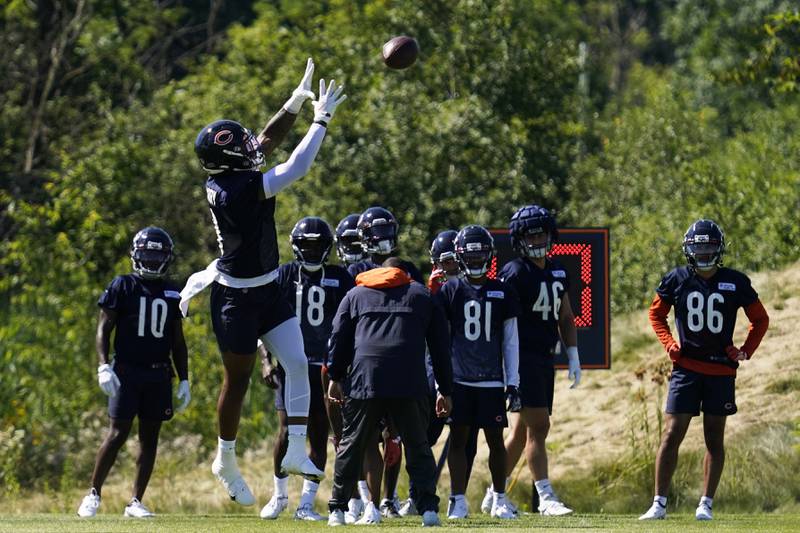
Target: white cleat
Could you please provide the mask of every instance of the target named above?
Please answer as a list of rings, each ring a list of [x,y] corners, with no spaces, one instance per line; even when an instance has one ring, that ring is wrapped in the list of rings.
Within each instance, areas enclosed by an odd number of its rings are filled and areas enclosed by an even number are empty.
[[[511,508],[506,500],[503,499],[495,501],[492,507],[491,511],[491,515],[493,518],[506,519],[514,519],[518,518],[517,514]]]
[[[410,498],[404,501],[399,510],[398,513],[401,517],[414,516],[418,516],[419,514],[415,505],[412,499]]]
[[[441,524],[440,520],[437,513],[434,511],[430,510],[424,512],[422,516],[423,521],[422,526],[425,527],[433,527],[440,526]]]
[[[363,514],[361,518],[355,522],[355,525],[378,525],[381,521],[381,514],[377,508],[375,507],[374,503],[370,501],[365,506]]]
[[[307,456],[304,449],[297,449],[300,451],[293,453],[289,448],[281,463],[281,469],[286,473],[306,476],[316,483],[325,477],[324,471],[317,468],[314,464]]]
[[[224,486],[230,498],[237,503],[244,506],[254,505],[255,499],[251,491],[239,472],[238,468],[234,462],[232,466],[223,466],[221,459],[218,455],[212,464],[212,472]]]
[[[468,509],[466,499],[462,498],[460,499],[450,498],[448,506],[448,511],[447,515],[448,520],[458,520],[467,518],[468,514]]]
[[[273,520],[277,518],[288,506],[288,497],[274,494],[267,504],[260,510],[260,516],[262,519]]]
[[[705,521],[711,520],[713,519],[711,506],[704,502],[701,502],[698,506],[695,513],[696,520]]]
[[[85,518],[93,517],[96,515],[100,505],[100,497],[93,487],[90,492],[83,499],[77,512],[78,516]]]
[[[294,516],[294,519],[298,520],[313,521],[321,521],[325,519],[313,510],[313,504],[304,504],[296,509]]]
[[[348,510],[344,514],[345,524],[355,524],[359,519],[364,511],[365,506],[363,500],[355,498],[351,498],[348,503]]]
[[[490,514],[492,510],[493,506],[494,499],[493,494],[493,489],[491,485],[487,489],[481,504],[481,512],[484,514]]]
[[[638,520],[649,520],[664,519],[666,516],[666,508],[657,501],[653,501],[652,505],[647,511],[647,512],[640,516]]]
[[[152,512],[143,505],[137,498],[133,498],[130,502],[125,508],[124,513],[123,513],[125,517],[140,518],[147,518],[154,517],[155,513]]]
[[[572,514],[573,510],[567,507],[560,501],[553,499],[540,500],[538,508],[541,516],[562,516]]]
[[[330,512],[328,519],[328,526],[334,527],[338,526],[342,526],[346,524],[343,510],[335,510]]]

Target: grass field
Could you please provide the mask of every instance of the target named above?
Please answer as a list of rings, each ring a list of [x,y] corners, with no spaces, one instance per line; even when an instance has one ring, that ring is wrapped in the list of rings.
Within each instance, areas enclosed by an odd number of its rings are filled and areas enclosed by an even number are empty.
[[[800,530],[800,514],[773,514],[721,515],[711,523],[695,521],[693,516],[688,514],[676,514],[663,521],[642,523],[637,521],[635,516],[587,514],[560,518],[544,518],[537,515],[525,515],[514,521],[501,521],[475,516],[457,524],[446,523],[436,531],[491,531],[499,529],[506,531],[529,531],[533,529],[543,529],[547,531],[629,531],[652,532],[743,531],[787,532]],[[231,515],[163,515],[150,520],[127,519],[120,516],[100,515],[90,521],[60,514],[31,514],[27,515],[0,515],[0,532],[142,532],[167,531],[171,533],[218,532],[232,533],[255,532],[319,531],[329,530],[325,522],[314,523],[293,521],[289,518],[282,518],[273,522],[261,520],[257,517],[239,514]],[[421,522],[418,518],[387,520],[375,528],[394,532],[409,531],[419,531]],[[363,526],[355,529],[363,530]]]

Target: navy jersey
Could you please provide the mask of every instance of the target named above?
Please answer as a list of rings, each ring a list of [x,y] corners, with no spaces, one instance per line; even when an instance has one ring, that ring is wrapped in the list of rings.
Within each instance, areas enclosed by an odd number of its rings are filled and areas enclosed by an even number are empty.
[[[332,328],[332,320],[344,295],[355,286],[354,280],[344,268],[333,265],[328,265],[316,272],[310,272],[303,270],[297,261],[279,266],[277,281],[283,295],[290,305],[300,321],[306,355],[310,363],[323,365]]]
[[[756,291],[752,288],[750,280],[745,274],[732,269],[722,267],[709,279],[702,278],[685,266],[674,269],[665,276],[657,289],[657,293],[663,301],[673,306],[675,310],[675,322],[678,333],[682,356],[737,367],[737,363],[727,358],[725,348],[733,344],[733,335],[738,309],[754,303],[758,298]]]
[[[504,382],[502,346],[505,320],[517,317],[520,311],[517,296],[513,288],[502,281],[489,279],[480,287],[473,286],[466,279],[449,279],[434,296],[443,308],[450,326],[453,375],[453,380],[464,382],[495,381]]]
[[[527,258],[517,258],[504,265],[498,277],[512,286],[518,294],[521,308],[518,324],[520,348],[520,365],[530,362],[545,362],[553,364],[553,352],[559,340],[558,320],[562,296],[568,291],[570,283],[567,271],[560,262],[546,258],[544,269],[540,268]]]
[[[178,288],[161,280],[146,280],[134,274],[115,277],[98,300],[98,306],[117,312],[114,343],[115,360],[119,362],[144,365],[169,362],[172,348],[176,320],[180,320],[182,316],[179,309],[180,293]]]
[[[364,260],[350,265],[346,268],[350,274],[354,279],[360,273],[381,267],[381,265],[375,263],[369,258]],[[417,267],[412,263],[408,261],[403,261],[403,266],[404,268],[412,279],[424,285],[425,284],[421,273]]]
[[[216,267],[220,272],[236,278],[250,278],[262,275],[275,269],[279,262],[276,230],[274,221],[275,197],[264,199],[262,172],[256,171],[238,171],[209,176],[206,185],[207,199],[209,203],[216,232],[221,255]]]

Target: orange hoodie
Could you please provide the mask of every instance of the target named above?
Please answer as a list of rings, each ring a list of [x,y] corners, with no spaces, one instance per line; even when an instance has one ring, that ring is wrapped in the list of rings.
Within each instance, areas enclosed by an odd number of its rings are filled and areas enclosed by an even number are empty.
[[[403,269],[394,267],[380,267],[360,273],[356,277],[356,285],[370,288],[379,289],[391,288],[409,284],[411,283],[412,279]]]

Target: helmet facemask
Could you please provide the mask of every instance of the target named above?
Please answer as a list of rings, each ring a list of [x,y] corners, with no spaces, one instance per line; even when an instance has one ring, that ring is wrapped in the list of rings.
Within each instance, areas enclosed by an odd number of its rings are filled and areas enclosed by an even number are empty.
[[[301,237],[292,240],[292,248],[297,260],[306,271],[313,272],[318,271],[325,263],[331,247],[331,243],[321,239],[319,235],[306,234]]]
[[[690,266],[699,271],[710,271],[722,264],[722,256],[724,252],[724,244],[718,240],[707,235],[695,235],[693,238],[687,238],[684,242],[684,253]]]
[[[493,255],[492,250],[485,247],[482,243],[476,242],[466,244],[464,249],[458,251],[457,255],[460,268],[468,278],[479,278],[485,275],[488,271],[490,267]]]
[[[132,266],[134,271],[144,279],[160,279],[164,277],[169,266],[172,260],[172,252],[171,248],[158,241],[149,240],[139,245],[135,246],[131,253]]]
[[[362,245],[364,251],[372,255],[378,255],[383,256],[391,254],[396,248],[397,240],[397,232],[395,224],[383,219],[375,219],[369,229],[368,234],[363,236]]]
[[[364,259],[364,251],[356,230],[346,230],[342,236],[338,237],[337,252],[341,260],[348,264],[354,264]]]
[[[540,226],[528,229],[522,236],[522,251],[525,256],[529,258],[534,258],[538,259],[545,258],[551,249],[552,241],[551,235]],[[536,239],[536,243],[530,242],[529,237],[532,236],[539,236],[542,235],[546,235],[546,240]]]

